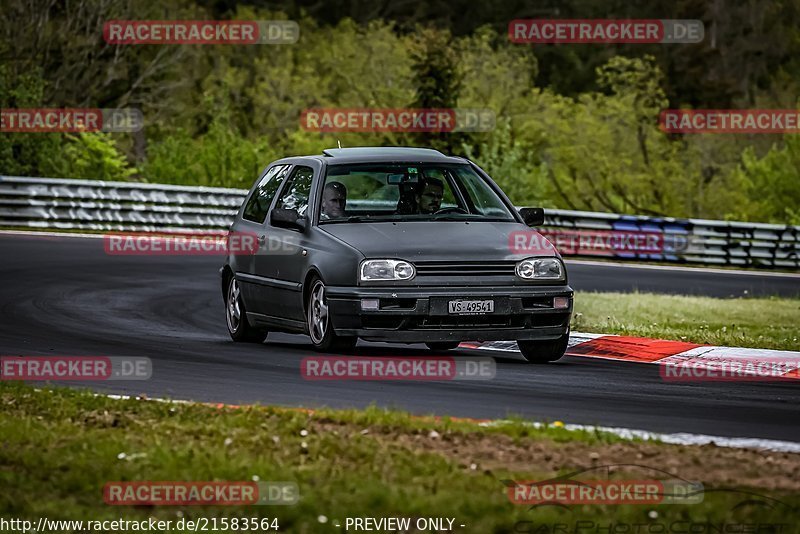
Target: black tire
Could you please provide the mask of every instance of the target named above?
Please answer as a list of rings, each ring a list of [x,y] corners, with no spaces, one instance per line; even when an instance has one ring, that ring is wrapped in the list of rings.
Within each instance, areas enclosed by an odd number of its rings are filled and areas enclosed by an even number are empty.
[[[458,347],[461,342],[455,341],[450,342],[426,342],[425,345],[432,351],[438,352],[442,352],[454,349]]]
[[[526,362],[533,363],[545,363],[557,361],[563,356],[568,346],[569,336],[569,332],[563,336],[555,340],[539,341],[517,341],[519,349]]]
[[[310,280],[310,289],[308,293],[306,304],[306,315],[307,327],[312,344],[315,350],[321,352],[349,352],[353,350],[357,342],[357,336],[341,336],[336,334],[332,326],[328,309],[324,283],[319,278],[315,277]]]
[[[266,330],[253,327],[247,320],[246,311],[236,278],[231,276],[228,282],[225,301],[226,307],[226,321],[228,328],[229,334],[235,342],[258,343],[262,343],[266,338],[268,333]]]

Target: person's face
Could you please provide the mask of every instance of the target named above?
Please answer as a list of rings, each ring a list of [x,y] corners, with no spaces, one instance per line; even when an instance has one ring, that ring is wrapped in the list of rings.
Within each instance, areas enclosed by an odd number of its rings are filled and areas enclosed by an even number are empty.
[[[322,204],[322,212],[330,217],[343,217],[346,204],[346,197],[340,192],[333,188],[326,188],[323,193]]]
[[[443,189],[435,185],[426,185],[422,193],[418,198],[418,206],[421,213],[430,214],[439,211],[443,195]]]

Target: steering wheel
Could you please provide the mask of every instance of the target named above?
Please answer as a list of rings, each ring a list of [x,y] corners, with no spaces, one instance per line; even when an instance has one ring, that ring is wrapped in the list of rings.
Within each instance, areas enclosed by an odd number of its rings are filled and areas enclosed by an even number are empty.
[[[444,208],[437,210],[439,211],[434,212],[434,216],[435,215],[450,213],[457,213],[468,214],[470,213],[466,210],[460,207],[446,207],[448,208]]]

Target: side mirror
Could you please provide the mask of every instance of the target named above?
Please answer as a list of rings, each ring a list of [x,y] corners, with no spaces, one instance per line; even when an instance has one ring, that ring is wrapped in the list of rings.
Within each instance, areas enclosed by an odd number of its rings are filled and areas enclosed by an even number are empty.
[[[274,226],[304,231],[306,227],[307,218],[301,217],[296,209],[276,208],[271,211],[270,218],[270,224]]]
[[[538,226],[543,225],[545,220],[544,209],[542,208],[530,208],[526,207],[524,208],[520,208],[519,212],[523,219],[525,223],[529,226]]]

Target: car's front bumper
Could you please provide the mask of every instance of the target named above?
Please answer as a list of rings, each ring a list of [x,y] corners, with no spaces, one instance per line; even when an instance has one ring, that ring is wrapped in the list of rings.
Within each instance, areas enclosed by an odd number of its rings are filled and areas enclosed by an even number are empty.
[[[550,286],[439,287],[326,287],[326,296],[334,329],[339,335],[354,335],[367,340],[380,341],[409,342],[515,340],[549,340],[558,338],[568,332],[573,303],[573,290],[567,285]],[[493,299],[495,312],[479,315],[454,315],[448,313],[448,301],[455,299],[478,300]],[[361,299],[380,300],[381,308],[376,310],[362,310]],[[569,297],[568,308],[553,309],[553,297]]]

